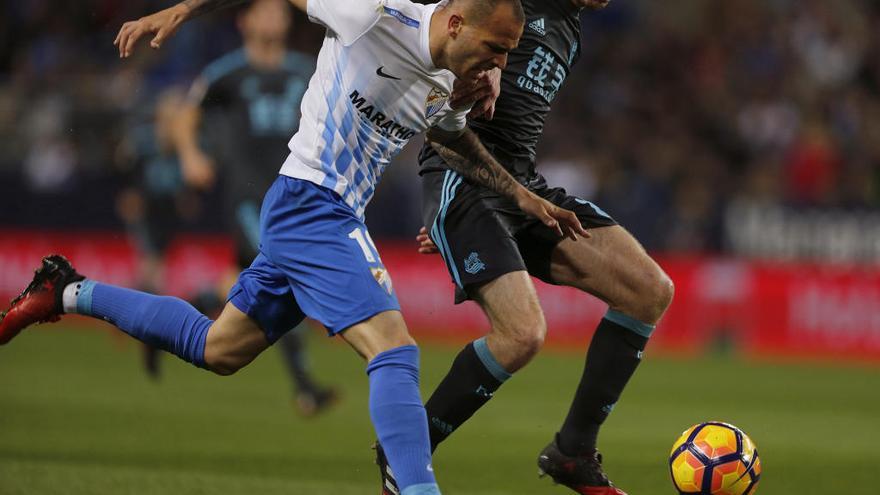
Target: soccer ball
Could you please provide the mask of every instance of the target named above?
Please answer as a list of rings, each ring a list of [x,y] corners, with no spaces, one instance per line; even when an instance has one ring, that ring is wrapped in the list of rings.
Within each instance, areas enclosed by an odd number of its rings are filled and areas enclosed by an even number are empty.
[[[673,482],[680,494],[716,495],[753,495],[756,491],[761,473],[761,464],[755,444],[745,433],[735,426],[720,422],[708,422],[695,425],[684,432],[673,444],[669,459],[670,470]]]

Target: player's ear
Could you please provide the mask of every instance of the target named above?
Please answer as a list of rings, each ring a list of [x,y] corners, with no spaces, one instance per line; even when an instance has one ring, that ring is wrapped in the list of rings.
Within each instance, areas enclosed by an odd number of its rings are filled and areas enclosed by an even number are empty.
[[[462,28],[463,20],[461,16],[457,14],[452,14],[449,18],[447,27],[449,36],[454,39],[460,34]]]

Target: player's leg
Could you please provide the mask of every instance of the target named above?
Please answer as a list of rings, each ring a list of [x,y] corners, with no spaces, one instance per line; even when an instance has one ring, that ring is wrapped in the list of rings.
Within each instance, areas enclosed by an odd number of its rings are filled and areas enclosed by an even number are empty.
[[[439,493],[430,463],[430,452],[426,417],[419,393],[419,354],[399,312],[399,305],[388,274],[362,220],[334,192],[309,182],[282,176],[269,189],[261,214],[262,253],[286,273],[297,302],[305,314],[321,322],[332,335],[340,334],[366,359],[370,386],[370,412],[377,435],[383,443],[398,480],[402,495]]]
[[[336,401],[337,394],[333,389],[320,386],[316,381],[308,364],[306,344],[303,333],[308,328],[305,322],[278,338],[276,347],[281,356],[293,386],[294,404],[299,413],[305,416],[312,416],[321,412]],[[254,197],[230,201],[234,220],[231,230],[235,242],[238,267],[247,267],[259,255],[260,237],[260,201]]]
[[[432,238],[439,248],[457,288],[457,302],[469,297],[477,300],[489,318],[491,328],[487,336],[466,345],[454,360],[451,368],[426,403],[432,444],[434,449],[490,399],[503,382],[530,360],[543,344],[546,327],[533,285],[526,272],[526,267],[510,231],[516,218],[496,209],[495,201],[485,197],[483,191],[470,185],[453,172],[434,172],[423,175],[425,217]]]
[[[369,409],[378,440],[393,469],[396,480],[396,487],[403,495],[424,493],[428,494],[439,493],[431,464],[427,419],[419,390],[419,350],[409,333],[399,311],[384,311],[343,331],[341,335],[368,363],[367,369],[370,385]]]
[[[249,362],[268,345],[265,335],[261,332],[255,321],[234,308],[227,307],[215,323],[185,301],[172,297],[155,295],[102,283],[84,277],[75,271],[65,258],[54,255],[46,257],[31,283],[18,298],[13,301],[9,310],[0,315],[0,344],[4,344],[26,327],[37,322],[56,321],[65,313],[85,315],[108,322],[140,341],[167,351],[194,365],[222,374],[230,374]]]
[[[608,303],[610,309],[598,326],[590,344],[582,377],[570,410],[558,438],[560,449],[573,456],[594,451],[599,428],[609,414],[641,361],[642,354],[655,326],[671,302],[673,295],[673,285],[669,278],[629,233],[619,225],[591,229],[592,238],[560,242],[550,256],[550,279],[556,283],[577,288]]]
[[[609,310],[598,326],[587,353],[586,363],[568,415],[559,433],[541,453],[538,459],[539,468],[556,481],[580,493],[611,494],[622,495],[622,491],[612,486],[601,466],[602,458],[595,446],[600,427],[608,416],[641,361],[642,353],[657,322],[671,302],[673,291],[672,282],[632,236],[592,203],[565,195],[563,191],[546,189],[540,193],[557,204],[576,212],[584,225],[591,229],[591,238],[575,241],[563,240],[539,224],[520,235],[520,246],[531,273],[547,282],[574,287],[599,298],[609,304]]]
[[[490,324],[490,329],[487,335],[468,344],[456,357],[450,369],[426,402],[432,445],[433,450],[494,396],[499,387],[517,371],[528,363],[541,348],[546,332],[546,325],[532,282],[525,270],[508,272],[469,291],[488,317]]]

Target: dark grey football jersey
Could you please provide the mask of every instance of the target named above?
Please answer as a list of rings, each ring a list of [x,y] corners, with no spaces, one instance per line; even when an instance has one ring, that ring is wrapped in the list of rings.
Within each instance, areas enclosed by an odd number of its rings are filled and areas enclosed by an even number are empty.
[[[523,0],[522,4],[526,15],[524,32],[519,44],[509,55],[507,68],[502,72],[501,94],[496,103],[493,121],[479,119],[470,120],[468,125],[479,135],[483,143],[498,156],[504,166],[514,175],[523,179],[534,174],[534,167],[536,148],[552,103],[580,54],[580,10],[569,0]],[[420,162],[425,170],[438,168],[437,154],[427,144],[420,154]]]

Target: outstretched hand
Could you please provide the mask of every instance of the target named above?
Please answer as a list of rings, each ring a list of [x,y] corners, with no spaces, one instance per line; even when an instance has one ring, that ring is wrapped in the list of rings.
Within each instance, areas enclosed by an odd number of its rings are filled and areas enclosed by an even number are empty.
[[[181,24],[186,21],[190,13],[189,8],[181,4],[174,6],[137,20],[126,22],[121,28],[114,42],[119,51],[120,58],[126,58],[130,56],[135,45],[141,37],[148,34],[154,35],[149,45],[154,49],[160,48],[163,42],[174,34]]]
[[[520,209],[528,215],[538,219],[546,226],[556,231],[560,237],[567,237],[577,242],[579,235],[588,239],[591,235],[583,226],[575,213],[569,210],[560,207],[536,195],[530,191],[523,189],[523,193],[518,195],[517,203]]]
[[[439,250],[432,240],[428,234],[426,227],[422,226],[418,234],[416,240],[419,244],[418,252],[422,254],[435,254],[439,253]]]

